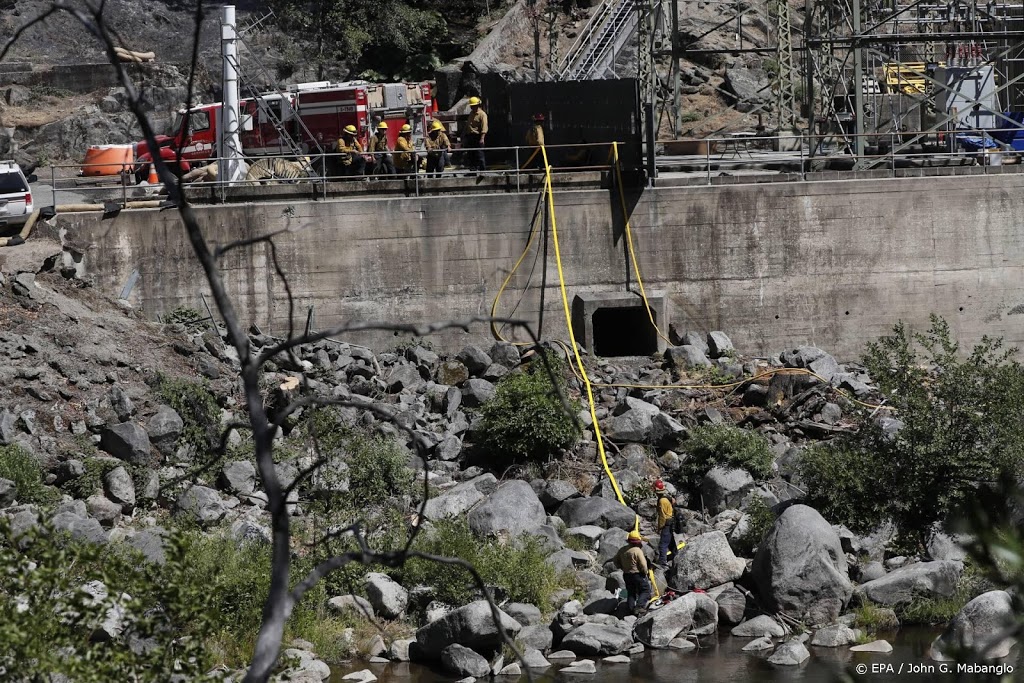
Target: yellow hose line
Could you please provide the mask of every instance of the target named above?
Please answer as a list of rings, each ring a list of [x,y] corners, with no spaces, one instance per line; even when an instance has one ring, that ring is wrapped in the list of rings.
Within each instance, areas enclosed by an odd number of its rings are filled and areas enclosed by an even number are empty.
[[[550,167],[545,146],[540,147],[545,169],[545,189],[547,196],[550,221],[561,296],[573,354],[583,383],[586,389],[588,404],[594,433],[603,467],[610,480],[616,497],[623,506],[627,506],[620,488],[609,467],[603,439],[597,417],[592,387],[577,346],[573,329],[570,308],[567,296],[564,274],[561,257],[554,206]],[[633,528],[639,531],[639,518],[637,517]]]
[[[632,238],[631,224],[627,209],[623,186],[617,142],[612,142],[612,152],[616,173],[617,183],[624,223],[628,249],[631,259],[642,299],[652,325],[656,332],[667,344],[672,345],[669,339],[658,326],[656,322],[644,288]]]

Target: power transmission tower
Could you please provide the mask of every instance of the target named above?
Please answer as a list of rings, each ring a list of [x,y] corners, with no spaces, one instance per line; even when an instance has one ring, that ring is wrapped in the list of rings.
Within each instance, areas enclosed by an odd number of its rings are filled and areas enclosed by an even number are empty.
[[[790,11],[788,0],[773,0],[769,9],[775,20],[777,76],[776,93],[778,132],[791,131],[795,128],[797,117],[795,106],[795,86],[796,70],[794,66],[790,20]]]

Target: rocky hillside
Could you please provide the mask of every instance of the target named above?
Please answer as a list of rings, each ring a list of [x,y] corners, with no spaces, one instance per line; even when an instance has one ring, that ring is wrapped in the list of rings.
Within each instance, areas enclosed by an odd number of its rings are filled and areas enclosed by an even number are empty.
[[[525,546],[558,584],[530,593],[510,579],[492,578],[504,609],[503,627],[520,644],[532,666],[546,667],[558,658],[627,656],[651,648],[693,649],[693,638],[729,631],[780,666],[798,664],[808,657],[806,627],[813,631],[809,645],[847,648],[866,637],[851,609],[858,602],[889,615],[918,599],[962,596],[963,550],[941,533],[918,556],[892,556],[892,527],[862,536],[830,523],[803,503],[798,464],[808,445],[854,429],[847,396],[876,400],[871,380],[858,365],[840,363],[819,348],[801,347],[767,360],[744,359],[722,332],[680,335],[664,357],[589,360],[596,391],[596,416],[609,446],[609,465],[630,507],[620,504],[598,460],[592,427],[564,442],[557,413],[537,412],[524,429],[514,422],[527,409],[488,411],[537,374],[536,355],[501,341],[488,350],[469,346],[447,357],[422,344],[385,351],[325,340],[267,364],[261,380],[268,405],[279,407],[298,391],[352,403],[331,413],[293,414],[276,444],[279,474],[289,483],[332,443],[343,443],[325,472],[303,480],[291,500],[296,529],[329,528],[323,501],[356,501],[343,515],[375,515],[374,541],[383,543],[391,524],[422,525],[428,538],[453,524],[468,524],[466,552]],[[0,350],[8,361],[0,368],[0,472],[0,509],[17,531],[31,528],[43,516],[76,539],[93,545],[126,542],[161,563],[160,539],[178,525],[261,549],[269,540],[269,514],[244,431],[229,426],[246,415],[238,403],[237,358],[209,323],[183,311],[163,325],[142,321],[129,306],[97,295],[55,243],[40,239],[0,252]],[[498,635],[476,591],[408,571],[347,575],[356,596],[328,593],[324,608],[337,615],[366,607],[400,627],[360,645],[350,638],[351,653],[430,662],[457,678],[502,669]],[[638,513],[650,562],[657,539],[652,482],[661,479],[680,513],[675,541],[687,543],[667,566],[652,566],[659,587],[682,596],[636,618],[622,604],[623,574],[613,561]],[[1005,592],[982,595],[993,609],[968,611],[947,641],[998,627],[1010,606]],[[566,444],[560,452],[507,467],[503,458],[517,434]],[[408,484],[424,474],[408,430],[425,444],[431,495],[419,519],[419,493]],[[297,657],[305,676],[318,681],[330,672],[306,642]],[[330,440],[360,433],[390,453]],[[632,389],[618,384],[666,385],[689,377],[694,387]],[[565,392],[575,401],[582,385],[563,368]],[[210,451],[229,427],[227,456],[212,459]],[[249,340],[257,350],[273,341],[253,328]],[[568,671],[593,672],[594,661],[581,660]],[[900,422],[884,417],[890,434]]]

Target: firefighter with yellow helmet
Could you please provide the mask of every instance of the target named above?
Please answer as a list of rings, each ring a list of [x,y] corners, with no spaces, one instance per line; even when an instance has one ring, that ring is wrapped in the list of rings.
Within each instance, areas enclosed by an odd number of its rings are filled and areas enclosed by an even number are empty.
[[[452,147],[443,125],[439,120],[434,120],[431,125],[425,141],[427,152],[427,173],[439,177],[449,163]]]
[[[647,561],[643,551],[643,539],[637,530],[632,530],[627,537],[627,545],[622,547],[618,552],[615,558],[615,565],[623,571],[627,595],[627,606],[631,614],[639,616],[645,613],[647,605],[650,601],[652,594],[652,590],[648,575],[649,571]]]
[[[398,172],[403,174],[416,172],[416,156],[412,140],[412,127],[407,123],[402,126],[400,130],[398,139],[396,139],[394,160],[395,166]]]
[[[366,161],[363,155],[363,148],[358,138],[358,131],[354,125],[348,124],[342,131],[342,135],[337,144],[343,176],[360,176],[365,174],[366,166]]]
[[[486,113],[482,108],[482,100],[476,96],[471,96],[468,101],[471,112],[466,121],[463,139],[463,147],[468,149],[469,166],[470,170],[486,171],[486,164],[483,147],[486,143],[486,136],[488,132],[488,118]]]
[[[369,151],[373,156],[374,165],[373,172],[376,175],[382,174],[393,175],[397,172],[388,143],[387,137],[389,129],[387,122],[382,121],[378,124],[376,134],[370,139],[369,146]]]

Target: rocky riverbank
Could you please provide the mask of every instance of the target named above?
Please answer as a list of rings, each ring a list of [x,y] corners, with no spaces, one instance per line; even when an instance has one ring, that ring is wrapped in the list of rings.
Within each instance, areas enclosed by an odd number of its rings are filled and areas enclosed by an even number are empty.
[[[481,451],[484,406],[498,399],[508,380],[538,368],[538,352],[503,342],[438,354],[426,341],[385,351],[327,339],[269,362],[261,379],[268,405],[281,405],[299,393],[344,400],[347,405],[330,413],[329,427],[379,440],[401,456],[401,481],[428,479],[430,496],[423,508],[415,486],[369,494],[351,445],[343,447],[326,472],[301,480],[289,502],[296,529],[323,524],[325,500],[358,499],[426,535],[463,520],[478,545],[535,549],[560,580],[539,605],[505,599],[509,586],[493,586],[500,603],[500,626],[479,594],[459,606],[437,598],[452,586],[405,585],[384,570],[351,574],[350,591],[325,596],[328,612],[391,625],[373,637],[360,638],[358,626],[342,633],[347,656],[432,662],[455,678],[518,674],[523,666],[542,669],[562,657],[576,660],[566,673],[593,674],[595,657],[614,662],[652,648],[693,649],[695,639],[723,632],[750,639],[749,651],[774,650],[769,662],[796,666],[810,656],[807,646],[877,648],[869,631],[916,601],[952,599],[962,586],[965,554],[952,538],[939,533],[919,556],[893,556],[891,527],[863,536],[831,523],[804,503],[798,465],[803,448],[856,429],[862,417],[851,398],[872,405],[880,399],[864,369],[811,346],[785,350],[773,358],[745,358],[723,332],[676,331],[664,357],[585,359],[594,384],[597,422],[608,443],[608,464],[629,506],[621,505],[599,461],[591,412],[581,408],[574,443],[542,460],[497,467],[491,453]],[[162,539],[180,525],[245,546],[269,543],[269,515],[244,428],[234,352],[213,323],[185,310],[163,324],[147,322],[123,302],[108,301],[79,278],[57,244],[39,240],[0,254],[0,447],[8,464],[21,457],[39,476],[0,476],[1,513],[19,533],[46,519],[81,543],[135,547],[153,563],[163,562]],[[653,571],[660,591],[678,596],[638,619],[626,613],[619,597],[625,583],[611,560],[639,515],[641,532],[655,544],[653,481],[663,479],[686,520],[675,541],[686,543],[668,568]],[[992,589],[968,603],[935,644],[933,657],[986,642],[1014,617],[1008,593]],[[313,411],[290,417],[276,442],[279,475],[289,483],[328,446],[310,441]],[[288,652],[295,680],[320,681],[330,673],[309,642],[297,641]],[[583,386],[564,363],[555,366],[570,402],[581,396]],[[228,455],[212,460],[209,454],[225,429]],[[275,341],[252,327],[249,341],[256,350]],[[517,663],[503,647],[502,630],[525,656]],[[896,418],[874,416],[894,432],[902,426]],[[988,657],[1006,656],[1009,640],[988,651]],[[425,460],[416,454],[412,438],[427,444]]]

